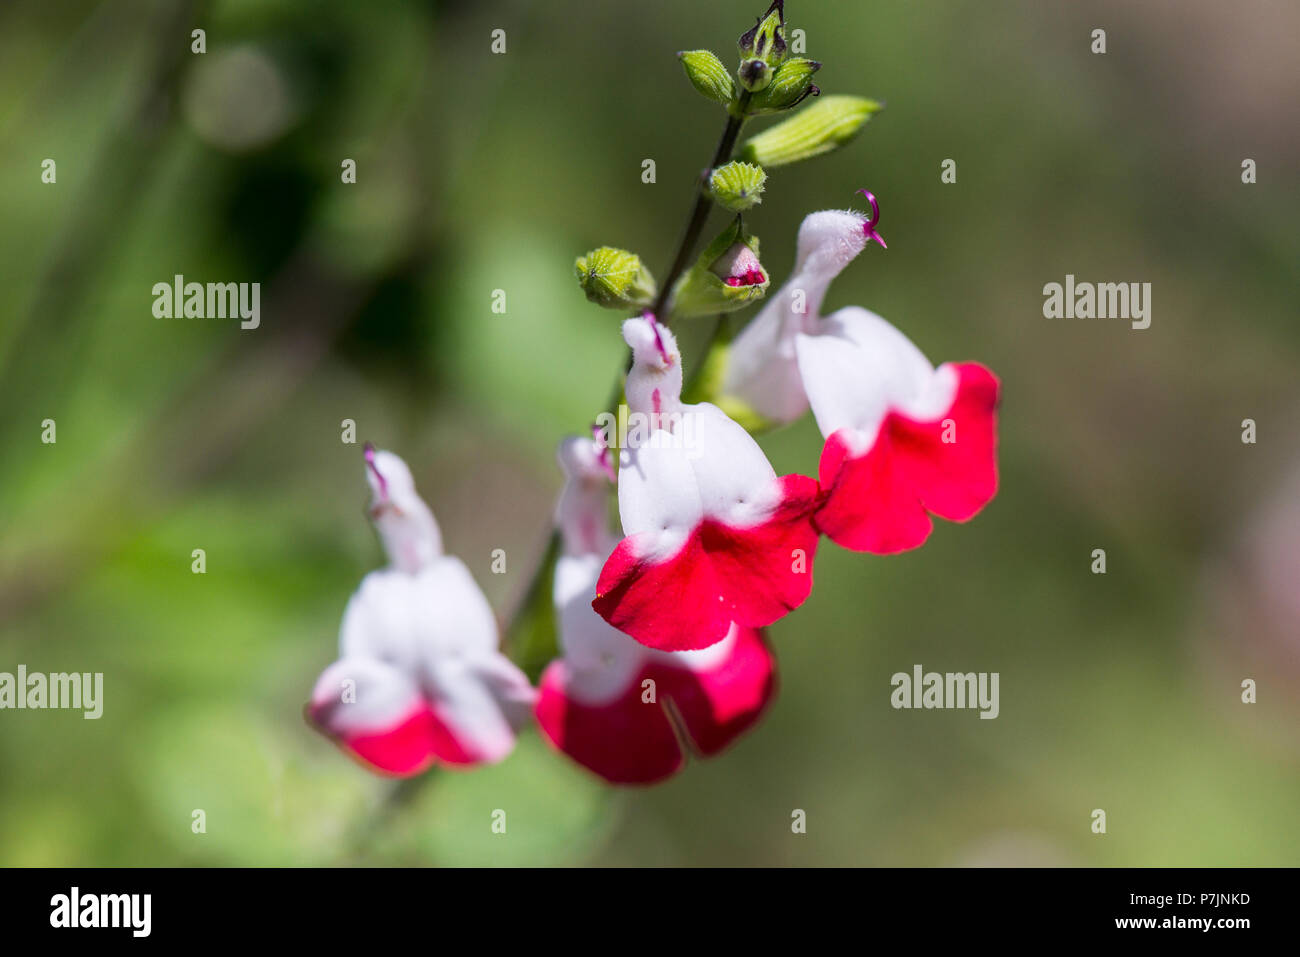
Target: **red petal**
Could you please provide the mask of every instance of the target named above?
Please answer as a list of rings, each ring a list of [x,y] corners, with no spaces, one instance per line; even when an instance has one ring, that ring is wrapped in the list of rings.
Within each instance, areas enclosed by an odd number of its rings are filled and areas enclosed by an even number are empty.
[[[451,725],[439,718],[436,703],[430,730],[432,750],[437,759],[443,763],[452,766],[471,766],[482,762],[482,755],[465,747],[457,737]]]
[[[723,661],[707,671],[693,671],[656,660],[650,669],[658,683],[660,695],[671,700],[698,752],[706,757],[718,753],[758,720],[774,696],[776,689],[775,659],[761,631],[741,627],[731,652]]]
[[[695,671],[660,660],[648,664],[615,700],[594,706],[572,698],[568,689],[568,666],[562,659],[551,664],[542,676],[535,716],[545,736],[558,749],[612,784],[651,784],[673,775],[684,766],[684,755],[665,703],[669,701],[699,755],[708,756],[718,753],[757,721],[775,694],[775,660],[760,631],[739,628],[734,646],[725,659],[707,671]],[[656,682],[656,702],[644,702],[642,682],[648,677]]]
[[[793,475],[780,477],[781,501],[769,519],[760,525],[740,530],[706,518],[672,558],[656,563],[638,557],[639,535],[623,539],[605,563],[598,582],[593,607],[605,620],[647,646],[662,651],[694,650],[711,646],[726,636],[733,621],[745,627],[765,627],[803,603],[812,587],[812,566],[819,537],[810,516],[818,501],[817,483],[805,476]]]
[[[422,706],[390,729],[338,738],[338,743],[373,768],[391,775],[406,777],[420,773],[433,764],[436,756],[434,748],[436,719],[431,710]]]
[[[996,414],[1000,382],[987,368],[975,363],[956,364],[959,377],[956,395],[948,412],[931,421],[919,421],[892,410],[885,418],[870,450],[853,457],[843,433],[835,432],[827,439],[820,462],[820,479],[827,498],[815,518],[818,528],[839,544],[850,549],[885,554],[915,548],[924,542],[933,526],[927,511],[949,520],[964,521],[972,517],[997,493]],[[950,419],[955,423],[956,441],[943,443],[944,421]]]
[[[627,784],[649,784],[669,777],[683,766],[684,761],[678,741],[661,703],[642,703],[641,675],[613,701],[597,705],[585,704],[570,697],[567,691],[568,665],[560,659],[548,666],[541,679],[535,715],[543,732],[557,748],[584,766],[612,783]]]
[[[479,759],[462,745],[451,730],[427,704],[423,704],[390,728],[358,734],[338,735],[331,733],[317,719],[313,722],[344,749],[373,770],[399,777],[409,777],[425,771],[437,761],[450,765],[463,766],[479,763]]]

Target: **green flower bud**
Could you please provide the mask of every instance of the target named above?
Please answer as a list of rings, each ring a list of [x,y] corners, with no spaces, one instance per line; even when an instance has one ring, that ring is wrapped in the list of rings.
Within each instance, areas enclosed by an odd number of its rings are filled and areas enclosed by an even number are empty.
[[[803,58],[794,58],[785,61],[776,68],[768,85],[750,99],[746,114],[753,115],[776,112],[793,108],[809,95],[818,96],[821,91],[812,82],[813,74],[823,66],[819,62]]]
[[[730,105],[736,97],[735,85],[730,74],[720,59],[709,50],[694,50],[677,53],[690,81],[698,92],[707,97],[725,105]]]
[[[761,91],[769,85],[772,75],[772,69],[766,62],[756,59],[742,61],[737,76],[742,87],[746,90],[752,92]]]
[[[772,66],[779,64],[787,55],[787,46],[784,34],[784,23],[783,0],[774,0],[763,16],[756,21],[756,25],[744,34],[738,41],[738,51],[742,60],[755,59],[761,60]]]
[[[730,211],[739,212],[746,210],[760,203],[765,184],[766,172],[760,167],[738,161],[734,161],[714,170],[710,176],[705,190],[713,200]]]
[[[774,0],[765,15],[757,21],[755,27],[743,35],[738,42],[738,49],[741,61],[737,75],[742,87],[751,92],[757,92],[766,88],[772,80],[773,71],[785,58],[788,49],[784,35],[783,0]]]
[[[784,165],[824,154],[850,141],[874,112],[883,108],[881,104],[865,98],[842,96],[821,96],[798,113],[747,141],[739,152],[740,158],[769,168]]]
[[[653,302],[657,291],[654,279],[635,254],[611,247],[600,247],[576,259],[574,272],[589,301],[605,307],[623,309],[643,307]]]
[[[687,316],[725,313],[763,298],[771,278],[758,260],[758,239],[746,234],[742,221],[738,218],[707,247],[694,266],[685,273],[674,288],[669,311],[674,316]]]

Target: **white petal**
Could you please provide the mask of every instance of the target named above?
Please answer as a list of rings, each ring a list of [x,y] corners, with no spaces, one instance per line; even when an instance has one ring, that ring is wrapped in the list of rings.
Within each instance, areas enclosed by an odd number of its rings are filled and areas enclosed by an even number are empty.
[[[610,481],[600,456],[600,450],[591,438],[571,437],[561,443],[558,458],[566,479],[555,509],[555,524],[561,533],[565,554],[577,555],[599,553],[604,557],[613,549],[615,541],[610,532],[607,510]]]
[[[531,723],[537,692],[523,672],[504,655],[497,651],[487,655],[470,659],[470,666],[474,677],[486,687],[509,725],[517,730]]]
[[[736,527],[750,527],[767,519],[774,504],[775,472],[758,444],[746,430],[709,402],[684,407],[685,438],[689,447],[689,457],[704,515]]]
[[[368,455],[366,474],[372,492],[371,515],[393,567],[409,572],[417,571],[442,554],[442,543],[440,531],[432,512],[418,494],[410,469],[402,459],[393,453],[380,450]]]
[[[638,674],[649,652],[635,640],[605,622],[591,606],[596,584],[605,556],[588,555],[582,557],[562,556],[557,563],[553,594],[558,619],[560,645],[570,672],[569,692],[587,704],[602,704],[622,694]]]
[[[326,668],[316,683],[311,696],[311,708],[316,720],[335,734],[359,734],[380,732],[389,729],[411,715],[422,703],[419,687],[409,675],[394,666],[371,658],[345,657]]]
[[[829,284],[866,245],[861,214],[834,210],[812,213],[803,220],[798,235],[796,265],[792,276],[731,343],[722,393],[739,399],[766,418],[783,424],[801,416],[809,404],[796,362],[795,337],[801,332],[812,332]]]
[[[898,330],[881,317],[859,307],[845,307],[825,319],[815,335],[801,335],[796,342],[799,364],[818,426],[825,436],[846,428],[857,430],[867,442],[873,441],[881,421],[891,408],[921,419],[936,417],[951,405],[957,381],[948,369],[937,374],[923,354]]]
[[[497,650],[498,642],[497,626],[492,610],[464,564],[458,558],[442,556],[415,576],[393,570],[380,570],[367,575],[345,609],[340,639],[343,656],[362,655],[385,660],[415,675],[434,658],[449,653],[471,654]]]
[[[740,400],[764,418],[780,423],[792,422],[805,412],[809,404],[800,378],[794,348],[794,338],[801,330],[805,317],[792,311],[792,302],[795,286],[789,283],[769,299],[759,313],[736,337],[729,348],[722,393]]]
[[[566,480],[584,479],[603,480],[607,478],[607,471],[602,462],[602,454],[601,449],[591,436],[570,436],[562,440],[557,449],[557,461]]]
[[[344,612],[340,630],[340,651],[343,658],[359,657],[385,661],[412,676],[418,675],[427,637],[423,635],[422,621],[428,602],[414,576],[390,568],[369,573],[350,599]]]
[[[427,673],[425,689],[438,717],[446,724],[460,743],[478,759],[489,762],[500,760],[514,748],[514,731],[492,683],[484,680],[481,663],[459,655],[446,655],[436,659]]]
[[[680,438],[658,429],[644,446],[623,450],[618,485],[620,516],[624,533],[628,536],[644,533],[656,537],[652,560],[667,558],[676,553],[692,530],[700,523],[703,513],[689,451],[682,447]]]
[[[632,412],[644,415],[675,412],[679,408],[682,383],[681,355],[674,336],[668,329],[645,318],[637,317],[626,320],[623,325],[623,336],[633,353],[633,365],[628,374],[625,386],[628,407]]]
[[[809,294],[812,314],[818,314],[826,288],[834,277],[865,248],[868,242],[862,227],[866,221],[862,215],[854,211],[827,210],[809,214],[801,223],[798,235],[795,274],[800,276]]]
[[[458,557],[444,557],[419,575],[431,593],[436,593],[439,613],[434,618],[436,641],[444,648],[496,651],[499,644],[497,623],[490,605],[466,566]]]
[[[936,370],[922,352],[899,330],[880,316],[860,307],[846,307],[828,317],[822,328],[836,325],[868,355],[888,356],[883,362],[891,373],[884,381],[891,408],[920,420],[933,419],[947,411],[955,399],[958,382],[956,371],[945,364]]]

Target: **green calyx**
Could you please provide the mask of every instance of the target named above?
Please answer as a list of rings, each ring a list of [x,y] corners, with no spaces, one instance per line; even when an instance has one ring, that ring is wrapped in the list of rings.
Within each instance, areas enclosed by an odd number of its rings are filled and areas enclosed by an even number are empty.
[[[694,265],[686,271],[673,289],[669,311],[672,316],[693,316],[726,313],[763,298],[770,283],[770,277],[759,261],[759,243],[757,238],[746,233],[742,220],[738,217],[704,251]]]
[[[734,161],[714,170],[710,175],[705,187],[707,193],[716,203],[733,212],[742,212],[760,203],[765,186],[766,174],[762,167],[739,161]]]
[[[817,96],[821,92],[812,81],[812,76],[823,66],[819,62],[804,58],[791,58],[777,66],[767,87],[752,96],[746,109],[747,115],[758,115],[791,109],[810,95]]]
[[[738,50],[741,60],[737,76],[742,87],[752,92],[757,92],[766,88],[772,80],[774,70],[786,57],[788,48],[784,34],[784,21],[783,0],[775,0],[766,13],[758,21],[754,27],[743,35],[738,42]]]
[[[855,96],[819,96],[816,101],[789,118],[748,140],[739,151],[740,158],[769,168],[793,163],[827,153],[850,141],[873,114],[882,109],[883,105],[875,101]]]
[[[707,50],[681,51],[678,56],[682,63],[688,78],[697,91],[706,97],[727,106],[731,105],[736,99],[735,83],[726,67],[716,55]]]
[[[623,309],[645,307],[654,300],[657,290],[654,279],[635,253],[611,247],[600,247],[575,260],[575,276],[589,301],[608,308]]]

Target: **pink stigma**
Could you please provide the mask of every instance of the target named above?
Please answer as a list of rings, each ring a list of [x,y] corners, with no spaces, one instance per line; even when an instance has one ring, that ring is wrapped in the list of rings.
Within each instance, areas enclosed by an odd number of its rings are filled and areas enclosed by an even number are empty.
[[[882,237],[876,232],[875,227],[878,223],[880,218],[879,206],[876,197],[868,190],[863,188],[856,191],[866,197],[872,208],[872,217],[863,224],[863,232],[869,242],[873,240],[879,243],[884,248],[888,248]]]

